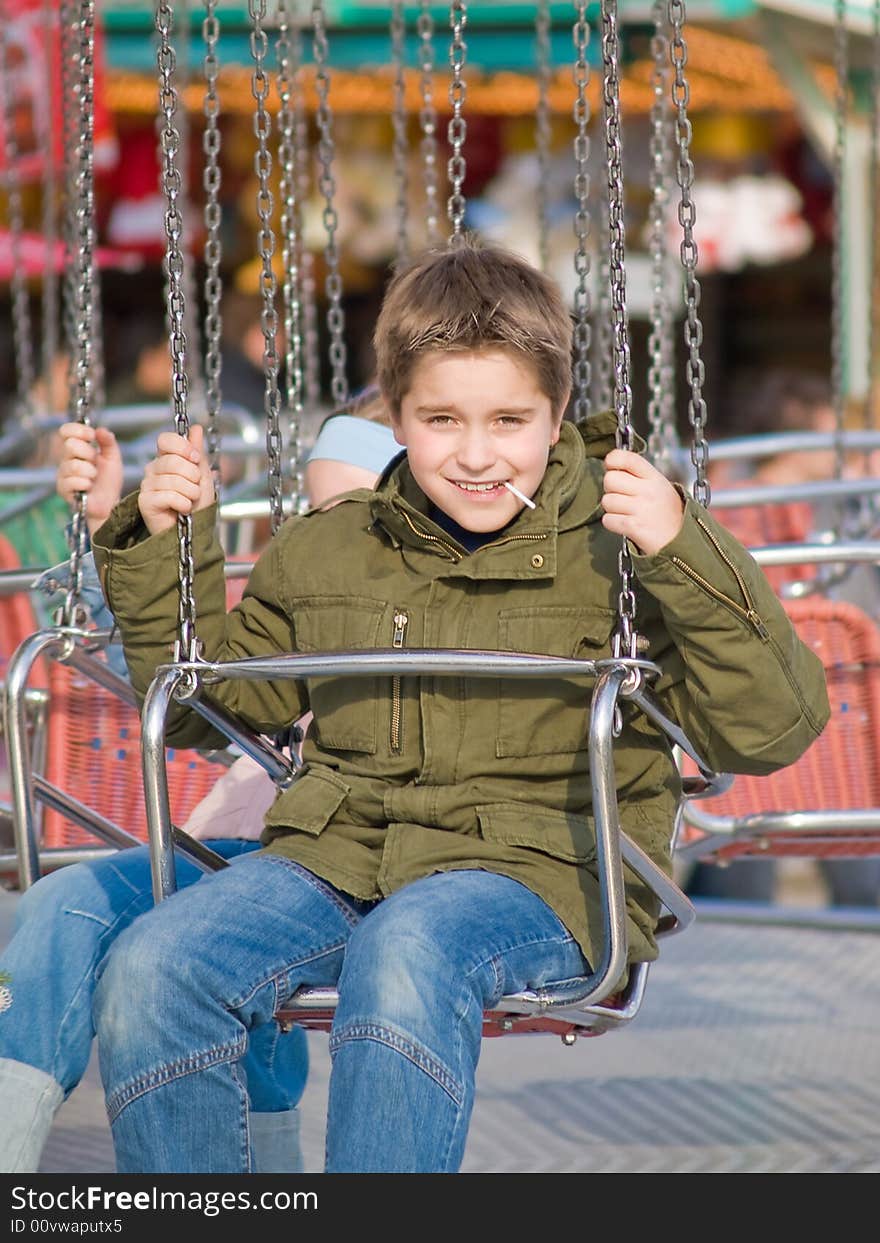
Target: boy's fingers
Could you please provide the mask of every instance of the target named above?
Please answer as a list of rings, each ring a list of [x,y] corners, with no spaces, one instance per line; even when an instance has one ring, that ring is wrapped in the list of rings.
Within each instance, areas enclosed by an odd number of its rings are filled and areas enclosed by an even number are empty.
[[[160,456],[173,455],[192,463],[198,463],[200,456],[200,448],[192,444],[188,440],[176,433],[170,432],[160,433],[157,439],[157,449]]]
[[[604,493],[615,492],[621,492],[631,496],[640,488],[640,480],[629,472],[618,469],[611,469],[606,472],[604,480]]]
[[[200,484],[198,480],[193,480],[178,474],[163,472],[150,475],[145,481],[147,491],[151,494],[163,492],[177,492],[194,500],[200,496]]]
[[[158,475],[173,476],[177,475],[193,482],[197,482],[201,476],[198,464],[175,453],[164,453],[146,465],[145,476],[154,477]]]
[[[619,470],[644,478],[648,476],[654,469],[648,461],[641,455],[631,450],[619,449],[614,449],[606,455],[604,461],[606,470]]]

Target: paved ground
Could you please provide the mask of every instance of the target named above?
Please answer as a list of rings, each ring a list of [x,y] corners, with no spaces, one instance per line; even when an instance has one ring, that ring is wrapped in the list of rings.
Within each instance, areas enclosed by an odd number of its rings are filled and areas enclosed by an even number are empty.
[[[792,923],[747,919],[747,910],[703,906],[703,916],[688,932],[664,941],[661,961],[653,967],[643,1008],[627,1028],[566,1047],[553,1036],[515,1036],[485,1041],[478,1078],[477,1101],[463,1169],[472,1172],[880,1172],[880,991],[876,987],[880,932],[880,915],[842,922],[839,927],[814,927],[816,911],[775,910]],[[86,1078],[60,1112],[44,1154],[43,1172],[112,1172],[113,1158],[94,1061]],[[301,1108],[303,1145],[307,1172],[321,1171],[329,1059],[324,1034],[309,1034],[313,1070]],[[0,892],[0,943],[5,943],[17,896]]]

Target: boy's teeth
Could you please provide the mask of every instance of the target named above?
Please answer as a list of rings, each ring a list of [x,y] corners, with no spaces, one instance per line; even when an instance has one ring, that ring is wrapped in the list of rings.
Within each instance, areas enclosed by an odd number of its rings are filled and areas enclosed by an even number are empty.
[[[499,486],[498,481],[480,484],[474,483],[458,482],[457,486],[465,490],[474,491],[487,491],[492,490]]]

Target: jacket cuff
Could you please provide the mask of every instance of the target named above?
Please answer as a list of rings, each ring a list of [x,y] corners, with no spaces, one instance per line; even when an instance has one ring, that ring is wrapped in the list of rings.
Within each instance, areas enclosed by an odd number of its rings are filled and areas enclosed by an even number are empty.
[[[95,561],[104,595],[115,614],[125,606],[127,594],[125,588],[128,583],[139,584],[142,592],[144,570],[148,568],[152,585],[150,595],[155,598],[174,587],[179,577],[179,544],[176,524],[164,532],[150,536],[137,507],[137,493],[131,493],[116,506],[107,520],[94,534],[92,542]],[[217,507],[216,503],[193,515],[193,560],[196,567],[206,566],[213,557]]]

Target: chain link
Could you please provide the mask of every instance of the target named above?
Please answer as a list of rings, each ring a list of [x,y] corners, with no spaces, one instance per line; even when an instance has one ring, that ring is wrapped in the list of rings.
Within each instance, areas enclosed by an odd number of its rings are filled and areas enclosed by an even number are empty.
[[[702,324],[698,314],[701,292],[697,276],[698,250],[694,236],[695,210],[692,194],[694,167],[690,156],[691,124],[687,114],[690,93],[685,71],[687,51],[684,35],[685,7],[683,0],[668,0],[669,22],[672,30],[671,55],[674,72],[671,97],[676,110],[675,133],[678,150],[676,171],[680,192],[678,216],[683,232],[680,254],[685,276],[685,298],[686,314],[684,336],[688,351],[686,373],[690,389],[689,418],[692,429],[691,459],[696,472],[692,490],[695,498],[702,506],[708,506],[711,495],[707,474],[709,456],[708,443],[705,436],[706,406],[702,393],[706,373],[700,352],[703,336]]]
[[[466,121],[462,114],[466,93],[463,71],[466,57],[466,45],[463,34],[467,19],[466,4],[461,0],[453,0],[450,9],[450,23],[452,34],[449,57],[452,70],[452,78],[449,88],[449,100],[453,113],[448,124],[448,139],[452,152],[448,165],[448,175],[451,186],[451,192],[447,205],[447,213],[452,229],[451,244],[455,245],[464,239],[463,227],[466,205],[463,189],[466,173],[466,163],[463,152],[467,128]]]
[[[263,368],[265,381],[264,398],[271,531],[275,534],[284,520],[282,486],[282,447],[280,425],[281,396],[278,381],[279,363],[277,349],[276,277],[273,262],[276,248],[273,221],[274,203],[271,187],[273,164],[269,146],[271,119],[267,106],[270,84],[265,65],[268,41],[264,25],[267,13],[266,0],[248,0],[248,10],[251,22],[250,47],[253,64],[251,83],[256,106],[253,121],[257,144],[254,161],[258,184],[256,202],[259,223],[258,250],[261,262],[260,285],[262,300],[261,325],[264,339]]]
[[[42,230],[47,252],[53,258],[44,266],[42,297],[42,371],[47,395],[46,406],[48,414],[53,412],[54,369],[58,346],[58,324],[59,296],[57,272],[54,257],[58,236],[56,205],[57,194],[54,123],[56,112],[56,93],[57,87],[55,74],[46,68],[46,104],[41,139],[44,156],[44,168],[42,182]],[[45,46],[50,49],[55,46],[57,23],[57,11],[54,0],[44,0],[44,30]]]
[[[204,162],[202,182],[205,194],[204,211],[205,240],[204,249],[205,273],[204,286],[205,308],[205,395],[207,448],[216,491],[219,497],[221,483],[219,465],[219,418],[222,405],[222,317],[221,308],[222,288],[221,267],[222,257],[220,192],[222,179],[220,160],[221,135],[219,126],[220,104],[218,89],[219,63],[217,54],[220,26],[216,11],[218,0],[205,0],[205,16],[201,25],[205,48],[203,67],[206,86],[203,105],[205,124],[202,139]]]
[[[303,322],[304,389],[307,408],[314,413],[321,405],[320,348],[313,255],[304,243],[302,205],[308,202],[311,188],[311,157],[309,135],[309,126],[301,80],[301,40],[298,32],[291,46],[291,88],[294,119],[294,160],[297,173],[295,200],[295,239],[298,267],[301,274],[301,291]]]
[[[595,352],[593,369],[594,407],[599,410],[609,410],[613,404],[612,388],[613,336],[611,297],[609,204],[607,179],[602,179],[598,195],[598,282],[594,323]]]
[[[60,33],[62,145],[63,217],[64,270],[62,284],[62,314],[64,334],[68,355],[72,359],[77,347],[76,308],[76,245],[77,171],[76,160],[78,141],[76,120],[79,112],[77,83],[80,59],[78,40],[79,20],[74,11],[73,0],[61,0],[59,15]],[[74,399],[71,369],[69,411],[72,418]]]
[[[577,424],[583,424],[591,413],[590,391],[591,379],[590,351],[591,343],[589,276],[590,272],[589,238],[590,233],[589,195],[590,191],[589,161],[590,143],[588,132],[590,113],[588,91],[590,75],[587,55],[590,33],[587,18],[587,0],[577,0],[577,11],[573,31],[575,51],[574,78],[576,96],[573,113],[576,130],[574,143],[575,173],[574,189],[577,206],[574,222],[576,241],[574,265],[577,280],[574,293],[574,417]]]
[[[393,162],[396,191],[395,211],[396,225],[396,260],[398,264],[404,263],[408,255],[408,118],[406,104],[405,62],[406,56],[406,24],[402,0],[396,0],[392,7],[391,34],[394,81],[392,120],[393,134]]]
[[[423,0],[418,20],[420,63],[421,108],[418,114],[422,138],[420,147],[424,174],[425,206],[425,220],[428,246],[435,246],[440,240],[438,177],[437,112],[433,97],[434,57],[433,41],[435,28],[429,0]]]
[[[78,134],[77,151],[78,157],[76,207],[76,349],[72,358],[71,377],[72,405],[77,421],[86,426],[91,426],[94,404],[94,361],[93,346],[95,326],[94,117],[94,58],[95,12],[94,0],[81,0],[79,11]],[[78,492],[69,530],[69,585],[61,610],[62,625],[75,625],[80,619],[79,597],[82,583],[82,560],[87,550],[86,494]]]
[[[7,22],[5,16],[0,25],[0,78],[5,146],[5,186],[8,208],[11,260],[12,326],[16,368],[17,418],[25,426],[30,424],[33,418],[33,391],[35,380],[31,320],[23,251],[24,217],[19,167],[19,151],[15,129],[16,123],[7,33]]]
[[[652,11],[654,30],[651,43],[653,69],[651,78],[652,100],[650,115],[650,178],[649,247],[651,263],[651,290],[648,386],[649,391],[648,412],[649,427],[648,452],[655,466],[669,474],[673,452],[678,447],[674,413],[674,358],[673,311],[667,286],[668,271],[667,219],[670,196],[670,147],[671,131],[668,112],[670,71],[668,60],[669,53],[664,0],[654,0]]]
[[[549,199],[551,132],[549,93],[551,73],[550,24],[550,13],[548,0],[539,0],[536,11],[536,61],[538,92],[535,139],[538,168],[537,201],[538,241],[539,261],[541,270],[546,273],[549,267]]]
[[[195,240],[195,218],[189,184],[191,125],[186,100],[187,87],[191,78],[191,57],[190,0],[181,0],[178,18],[179,24],[178,51],[179,77],[181,81],[181,110],[179,119],[180,147],[179,165],[182,171],[180,209],[183,222],[183,245],[184,267],[182,275],[185,315],[185,333],[187,342],[188,398],[190,410],[195,410],[197,419],[203,417],[206,405],[205,387],[202,373],[201,350],[201,332],[194,278]]]
[[[335,151],[332,129],[332,115],[329,103],[328,48],[324,19],[323,4],[318,0],[311,6],[314,34],[313,46],[318,97],[317,123],[320,137],[318,147],[320,169],[319,186],[324,199],[323,222],[326,234],[325,256],[326,272],[325,287],[328,300],[327,322],[330,336],[331,390],[334,406],[345,406],[348,401],[348,387],[346,375],[347,352],[344,340],[345,321],[342,305],[342,284],[339,268],[339,258],[336,236],[338,217],[334,205],[336,188],[332,170]]]
[[[277,49],[278,85],[280,99],[279,122],[279,161],[281,168],[280,196],[282,205],[281,224],[283,268],[283,299],[285,323],[285,391],[288,420],[289,471],[292,482],[292,505],[294,512],[304,512],[308,502],[305,494],[302,434],[303,400],[301,272],[299,263],[300,245],[296,196],[297,181],[296,120],[293,102],[293,64],[300,65],[299,49],[292,53],[288,0],[279,0]],[[293,42],[299,44],[299,31],[294,30]]]
[[[617,447],[633,449],[633,432],[630,420],[632,402],[626,295],[625,250],[625,221],[620,104],[619,43],[617,0],[602,0],[601,6],[604,115],[608,181],[610,281],[612,313],[614,377],[614,406],[617,418]],[[627,540],[623,537],[618,557],[620,588],[618,599],[618,624],[614,641],[615,654],[634,658],[637,654],[636,609],[633,566]]]
[[[181,210],[180,136],[176,123],[178,95],[175,83],[176,60],[172,42],[173,11],[169,4],[159,3],[156,8],[156,26],[159,36],[157,59],[159,79],[159,106],[161,170],[162,187],[165,198],[166,265],[169,337],[172,375],[171,400],[176,432],[183,437],[188,436],[185,312],[185,298],[182,280],[184,264],[182,247],[183,225]],[[175,660],[195,661],[198,652],[194,590],[193,525],[191,514],[178,517],[179,636],[175,651]]]

